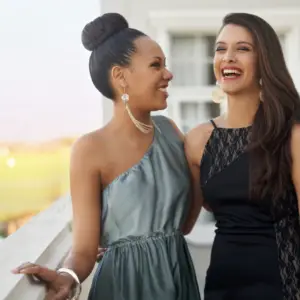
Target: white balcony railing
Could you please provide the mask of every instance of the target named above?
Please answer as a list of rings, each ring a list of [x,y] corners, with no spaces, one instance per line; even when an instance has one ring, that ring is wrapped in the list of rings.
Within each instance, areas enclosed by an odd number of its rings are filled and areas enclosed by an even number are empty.
[[[71,225],[72,212],[70,199],[66,197],[57,201],[48,209],[35,216],[26,224],[9,237],[4,240],[0,241],[0,300],[43,300],[45,295],[45,290],[43,286],[32,284],[26,276],[12,274],[11,270],[22,263],[28,261],[36,263],[52,268],[57,268],[61,263],[67,254],[71,247]],[[202,226],[200,223],[187,238],[197,273],[200,289],[203,290],[205,272],[208,264],[212,239],[213,239],[213,226]],[[88,295],[93,273],[83,284],[83,289],[80,300],[86,300]]]
[[[11,273],[11,270],[22,263],[28,261],[41,264],[51,268],[57,268],[70,249],[71,245],[71,226],[70,226],[72,214],[71,209],[71,204],[69,198],[64,198],[55,202],[50,208],[34,217],[26,224],[6,239],[0,242],[0,300],[40,300],[44,299],[45,293],[45,289],[41,286],[32,284],[26,276],[22,275],[15,275]],[[87,291],[91,282],[88,279],[83,287],[82,300],[87,299]]]

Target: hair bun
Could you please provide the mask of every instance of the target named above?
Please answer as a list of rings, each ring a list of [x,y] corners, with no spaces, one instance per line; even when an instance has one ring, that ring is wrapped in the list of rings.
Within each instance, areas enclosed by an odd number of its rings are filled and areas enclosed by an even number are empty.
[[[115,34],[124,29],[128,28],[128,23],[125,18],[121,15],[117,13],[106,13],[87,24],[84,28],[82,32],[82,38],[81,36],[83,46],[88,50],[91,51],[95,50],[97,47],[110,37]]]

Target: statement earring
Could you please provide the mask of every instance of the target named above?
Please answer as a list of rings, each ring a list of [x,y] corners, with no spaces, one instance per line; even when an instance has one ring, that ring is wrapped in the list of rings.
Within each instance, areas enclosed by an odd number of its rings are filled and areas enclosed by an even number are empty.
[[[226,97],[226,95],[222,89],[221,89],[218,81],[216,81],[216,86],[212,92],[212,101],[215,103],[220,104]]]
[[[122,95],[121,94],[121,98],[125,105],[125,108],[131,120],[136,127],[138,129],[145,134],[146,134],[150,133],[153,129],[153,125],[152,124],[150,125],[143,123],[137,120],[133,115],[128,105],[129,97],[130,96],[126,93],[126,89],[124,86],[124,91]]]

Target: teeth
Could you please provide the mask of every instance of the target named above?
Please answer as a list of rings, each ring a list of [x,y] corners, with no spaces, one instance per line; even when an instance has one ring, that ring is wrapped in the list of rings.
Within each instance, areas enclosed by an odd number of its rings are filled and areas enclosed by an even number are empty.
[[[167,92],[167,88],[159,88],[158,90],[163,92]]]
[[[241,75],[241,72],[238,71],[234,69],[224,69],[223,72],[224,75],[230,74],[234,74]]]

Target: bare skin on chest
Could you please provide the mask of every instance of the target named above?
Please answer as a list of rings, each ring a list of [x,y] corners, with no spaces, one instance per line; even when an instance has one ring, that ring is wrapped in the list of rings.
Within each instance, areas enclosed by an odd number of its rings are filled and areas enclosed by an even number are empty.
[[[138,133],[138,136],[133,136],[129,139],[121,134],[117,135],[113,135],[117,138],[111,139],[111,137],[109,140],[102,136],[102,144],[106,146],[101,147],[103,151],[101,157],[105,158],[101,161],[101,176],[102,190],[109,185],[112,181],[125,172],[140,162],[146,154],[150,148],[153,142],[154,137],[153,133],[145,135]]]

